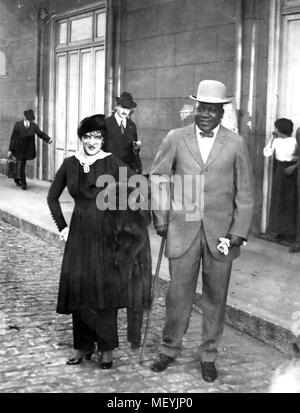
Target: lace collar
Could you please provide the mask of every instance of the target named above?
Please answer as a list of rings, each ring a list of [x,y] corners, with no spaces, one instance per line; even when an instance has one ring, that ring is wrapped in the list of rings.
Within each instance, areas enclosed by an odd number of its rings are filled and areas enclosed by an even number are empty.
[[[90,165],[94,164],[98,159],[103,159],[108,156],[112,154],[111,153],[100,150],[96,155],[88,156],[84,153],[83,148],[75,153],[75,157],[80,163],[83,167],[84,173],[89,173],[90,169]]]

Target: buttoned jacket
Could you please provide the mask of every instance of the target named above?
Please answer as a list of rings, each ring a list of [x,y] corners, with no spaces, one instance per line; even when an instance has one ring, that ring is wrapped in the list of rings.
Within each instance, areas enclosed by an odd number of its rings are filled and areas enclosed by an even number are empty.
[[[168,224],[168,228],[165,255],[170,258],[179,257],[185,253],[195,239],[201,227],[202,222],[208,247],[213,256],[222,261],[232,260],[240,254],[240,247],[232,248],[227,256],[220,253],[217,249],[220,237],[224,237],[229,233],[248,239],[253,209],[253,177],[247,148],[243,138],[221,125],[219,129],[206,163],[202,159],[196,135],[195,123],[182,128],[172,130],[168,133],[160,147],[151,168],[151,198],[155,225]],[[163,188],[166,202],[163,206],[158,202],[158,198],[161,194],[157,187]],[[171,185],[166,181],[172,176]]]

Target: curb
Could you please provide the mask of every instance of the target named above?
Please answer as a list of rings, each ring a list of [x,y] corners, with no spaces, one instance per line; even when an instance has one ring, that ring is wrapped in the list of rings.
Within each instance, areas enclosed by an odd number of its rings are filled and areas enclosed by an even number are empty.
[[[225,323],[235,329],[247,334],[287,355],[292,357],[296,356],[295,348],[300,350],[300,340],[291,331],[279,325],[254,315],[250,313],[230,305],[226,303]],[[28,221],[0,209],[0,220],[12,225],[31,235],[36,236],[49,243],[57,247],[63,251],[64,247],[64,242],[60,240],[59,235]],[[196,292],[194,300],[194,310],[201,312],[201,294]],[[159,278],[158,281],[158,288],[166,289],[169,281]]]

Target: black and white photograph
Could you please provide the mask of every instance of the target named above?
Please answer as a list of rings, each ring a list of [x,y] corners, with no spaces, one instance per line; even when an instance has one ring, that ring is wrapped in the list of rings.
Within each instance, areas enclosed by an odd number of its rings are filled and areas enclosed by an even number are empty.
[[[200,395],[227,394],[300,393],[300,0],[0,0],[0,394],[98,394],[100,408],[125,408],[137,411],[161,408],[175,410],[200,407]]]

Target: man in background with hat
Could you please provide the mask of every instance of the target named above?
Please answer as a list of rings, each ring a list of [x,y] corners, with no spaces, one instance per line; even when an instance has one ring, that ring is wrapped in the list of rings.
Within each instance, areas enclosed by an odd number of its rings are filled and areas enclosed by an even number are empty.
[[[25,169],[27,160],[31,160],[36,157],[35,134],[40,138],[49,144],[53,141],[47,134],[40,130],[37,124],[33,122],[35,119],[34,113],[32,109],[24,110],[24,119],[15,123],[11,137],[9,146],[8,157],[15,156],[17,163],[17,176],[14,180],[17,186],[19,186],[26,191],[27,187]]]
[[[131,94],[127,92],[123,92],[120,97],[116,97],[116,103],[115,113],[111,116],[106,118],[105,122],[107,130],[107,136],[104,143],[104,151],[111,152],[124,162],[137,173],[142,173],[142,164],[139,156],[140,146],[140,142],[137,137],[137,131],[135,123],[130,119],[133,109],[138,105],[134,102]]]
[[[125,163],[138,174],[142,174],[142,164],[139,155],[141,144],[138,140],[136,125],[130,118],[133,110],[137,105],[131,94],[127,92],[123,92],[120,97],[116,97],[116,105],[115,112],[112,116],[105,118],[105,123],[107,132],[103,146],[104,151],[112,153]],[[133,266],[133,270],[130,276],[129,293],[129,303],[127,309],[127,339],[130,344],[132,349],[135,350],[141,345],[141,333],[144,309],[150,308],[150,302],[152,271],[150,240],[147,228],[146,230],[145,237],[145,242],[136,259]]]
[[[247,149],[243,138],[220,125],[224,112],[223,105],[230,103],[231,99],[226,98],[226,89],[223,83],[213,80],[205,80],[199,83],[197,96],[189,96],[196,102],[194,110],[195,123],[169,132],[160,147],[152,166],[150,176],[153,196],[160,191],[153,191],[159,185],[171,194],[170,208],[162,206],[153,211],[155,229],[160,236],[166,236],[166,249],[165,254],[169,259],[170,282],[166,298],[166,316],[160,353],[151,368],[155,372],[163,371],[172,362],[181,351],[183,337],[188,328],[201,262],[202,264],[202,328],[203,340],[198,350],[200,359],[203,379],[208,382],[212,382],[218,377],[215,363],[218,353],[217,349],[223,333],[225,307],[233,259],[240,255],[240,247],[247,239],[251,223],[253,204],[253,183],[251,167]],[[193,184],[177,188],[175,179],[171,192],[166,188],[169,184],[168,180],[162,181],[162,177],[170,177],[176,175],[185,184],[184,177],[191,177]]]

